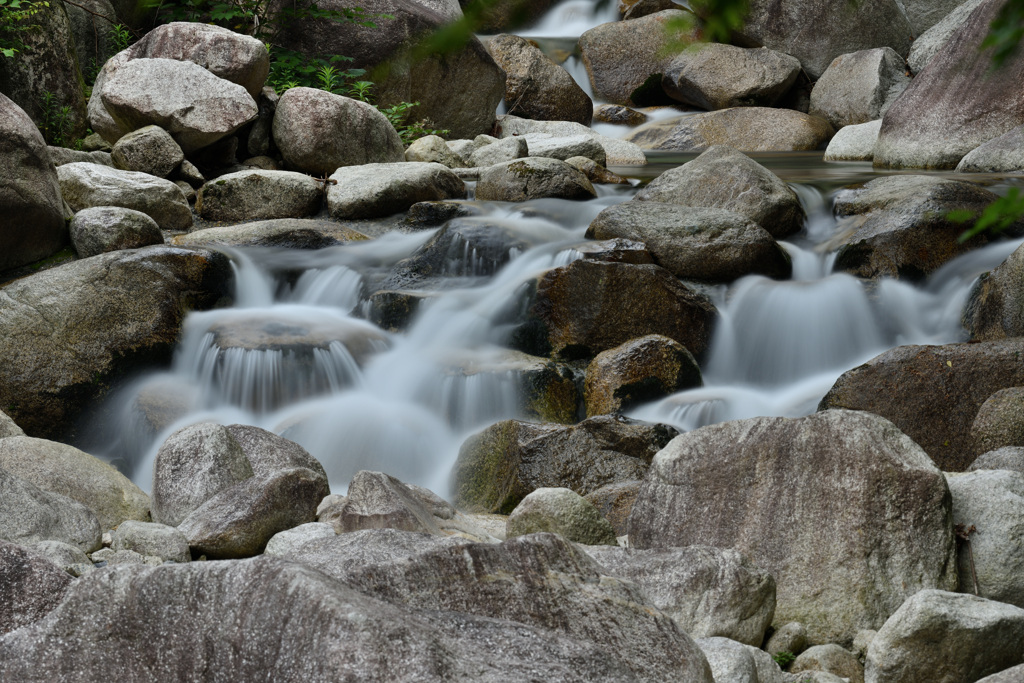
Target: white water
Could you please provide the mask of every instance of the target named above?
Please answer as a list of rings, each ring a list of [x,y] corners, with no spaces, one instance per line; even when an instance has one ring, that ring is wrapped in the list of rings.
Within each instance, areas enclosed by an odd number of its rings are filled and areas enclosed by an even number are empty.
[[[516,33],[525,37],[577,38],[586,31],[598,25],[619,19],[617,0],[606,0],[602,3],[595,0],[565,0],[552,8],[535,26]]]

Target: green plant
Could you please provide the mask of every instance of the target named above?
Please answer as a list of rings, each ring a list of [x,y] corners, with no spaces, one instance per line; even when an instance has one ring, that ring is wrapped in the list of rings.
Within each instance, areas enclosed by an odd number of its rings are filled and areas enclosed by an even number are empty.
[[[430,128],[431,122],[424,120],[409,122],[411,111],[414,107],[419,106],[419,102],[403,102],[387,107],[378,107],[396,130],[406,147],[418,138],[428,135],[435,135],[444,136],[450,133],[448,129],[440,130]]]
[[[948,212],[946,216],[948,220],[958,223],[967,223],[974,220],[973,226],[962,233],[958,238],[958,242],[962,243],[979,234],[985,232],[996,234],[1008,229],[1024,216],[1024,195],[1018,187],[1012,187],[1006,194],[990,204],[980,213],[968,210],[957,210]]]
[[[49,7],[49,2],[34,0],[0,0],[0,54],[7,58],[12,58],[16,53],[25,49],[19,34],[40,28],[39,25],[31,23],[32,18]]]
[[[111,50],[116,53],[120,52],[128,48],[134,41],[134,36],[131,30],[126,26],[122,24],[116,24],[111,27],[111,31],[108,37],[109,45]]]
[[[792,652],[786,651],[776,653],[772,656],[774,660],[780,667],[784,669],[790,665],[797,658]]]
[[[42,124],[41,131],[47,143],[54,146],[64,146],[69,142],[73,125],[71,114],[72,110],[69,105],[60,106],[56,95],[49,91],[43,91],[41,104]]]

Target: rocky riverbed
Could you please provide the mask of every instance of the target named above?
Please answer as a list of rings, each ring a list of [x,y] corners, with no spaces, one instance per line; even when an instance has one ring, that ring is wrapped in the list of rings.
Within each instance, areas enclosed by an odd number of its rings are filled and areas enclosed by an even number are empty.
[[[1003,0],[879,0],[839,6],[818,0],[754,1],[733,45],[702,42],[702,20],[669,0],[619,0],[591,16],[587,2],[532,2],[526,17],[501,2],[485,17],[487,33],[452,51],[411,58],[412,38],[464,16],[456,0],[366,0],[366,10],[392,16],[375,27],[314,21],[279,38],[292,50],[350,55],[358,67],[392,66],[375,87],[389,101],[421,101],[418,113],[449,133],[404,141],[387,117],[368,103],[312,87],[268,88],[268,50],[255,38],[201,22],[150,25],[127,50],[105,54],[90,35],[139,18],[99,0],[93,12],[52,1],[40,19],[52,36],[17,61],[0,62],[0,588],[0,680],[683,681],[697,683],[1024,682],[1024,343],[1021,223],[960,241],[967,222],[1017,186],[1024,167],[1023,55],[995,71],[980,45]],[[49,89],[91,135],[76,149],[46,145],[37,99]],[[87,101],[78,75],[86,57],[101,66]]]

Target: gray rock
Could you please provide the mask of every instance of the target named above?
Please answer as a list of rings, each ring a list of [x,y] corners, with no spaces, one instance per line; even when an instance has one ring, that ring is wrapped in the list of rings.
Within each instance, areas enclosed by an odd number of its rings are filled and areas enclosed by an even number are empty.
[[[481,170],[481,175],[476,187],[476,199],[488,201],[507,201],[518,202],[547,197],[581,200],[596,197],[596,191],[585,175],[563,161],[551,158],[530,157],[494,165]]]
[[[0,439],[0,467],[46,491],[68,497],[82,504],[95,514],[104,530],[112,528],[126,520],[149,520],[149,497],[126,477],[110,465],[89,454],[62,443],[22,436]]]
[[[1007,446],[1018,447],[1024,446],[1024,387],[1010,387],[996,392],[983,403],[971,427],[974,454],[978,455]]]
[[[90,555],[91,561],[96,564],[102,563],[103,567],[110,566],[110,567],[122,565],[135,566],[158,566],[163,564],[163,560],[156,556],[145,555],[131,550],[113,550],[109,546],[95,552]]]
[[[983,273],[973,287],[962,316],[962,322],[973,341],[985,341],[1024,336],[1024,314],[1020,304],[1024,295],[1024,249],[1018,248],[1004,262],[988,273]]]
[[[910,78],[906,73],[906,63],[902,57],[889,47],[861,51],[836,57],[816,83],[811,93],[809,113],[827,119],[836,130],[845,126],[865,123],[882,118],[893,102],[909,86]]]
[[[281,556],[289,559],[294,550],[302,547],[310,541],[321,538],[334,538],[338,533],[331,524],[323,522],[310,522],[276,533],[267,543],[263,554]]]
[[[115,169],[89,163],[72,163],[58,167],[57,173],[63,198],[74,211],[101,206],[116,206],[140,211],[153,219],[162,230],[188,230],[193,224],[192,212],[182,191],[173,182],[143,173]]]
[[[953,500],[953,523],[977,527],[978,533],[970,533],[970,549],[965,542],[958,542],[960,592],[974,593],[976,577],[979,596],[1024,608],[1024,473],[1001,470],[985,470],[959,474],[948,474],[947,478]]]
[[[194,188],[200,187],[206,182],[205,178],[196,166],[186,159],[181,164],[174,175],[176,180],[185,182]]]
[[[1007,470],[1024,473],[1024,448],[1018,447],[1004,447],[978,456],[969,467],[967,471],[988,470]]]
[[[25,436],[24,432],[11,418],[1,411],[0,412],[0,438],[5,438],[13,436]]]
[[[113,167],[114,164],[111,153],[106,151],[92,151],[76,150],[63,147],[48,146],[47,150],[51,160],[55,166],[59,166],[69,163],[82,162],[86,162]]]
[[[765,651],[772,655],[787,652],[797,656],[807,648],[807,631],[805,625],[799,622],[789,622],[778,627],[765,644]]]
[[[32,551],[44,557],[54,564],[73,576],[78,576],[94,569],[92,562],[86,554],[78,547],[59,541],[41,541],[30,546]]]
[[[217,245],[239,247],[283,247],[295,249],[317,249],[370,239],[366,235],[333,221],[309,219],[276,219],[265,221],[256,221],[237,225],[199,230],[172,238],[172,244],[187,246],[208,246]]]
[[[166,129],[186,154],[211,145],[257,117],[258,109],[253,97],[241,86],[222,79],[194,63],[167,59],[131,59],[104,80],[101,96],[103,106],[122,130],[129,131],[153,124]],[[168,88],[167,83],[174,83],[176,87]]]
[[[1018,54],[993,74],[990,55],[979,50],[979,45],[988,34],[989,25],[1003,3],[998,0],[987,0],[978,7],[891,107],[884,118],[875,152],[874,165],[880,168],[922,168],[937,169],[954,168],[967,153],[984,143],[1024,124],[1024,94],[1015,86],[1024,76],[1024,53]]]
[[[619,165],[623,166],[644,165],[647,161],[642,149],[638,146],[627,141],[595,133],[591,128],[574,122],[535,121],[507,115],[498,118],[497,126],[501,129],[501,138],[517,136],[528,136],[532,134],[544,134],[554,137],[571,136],[583,134],[593,137],[605,148],[606,161],[609,166]]]
[[[727,681],[731,683],[759,683],[758,673],[754,659],[747,648],[739,643],[724,637],[700,637],[695,640],[707,658],[715,681]]]
[[[793,683],[788,675],[783,673],[781,669],[772,656],[763,650],[752,646],[745,646],[755,662],[755,666],[757,670],[759,683]],[[823,683],[842,683],[840,682],[824,681]]]
[[[631,185],[630,180],[609,171],[603,166],[589,158],[580,156],[568,157],[565,161],[570,165],[584,173],[591,182],[595,184],[614,184]]]
[[[166,178],[179,167],[184,159],[183,151],[167,131],[157,125],[150,125],[128,133],[115,142],[111,156],[115,167],[125,170],[145,173],[159,177]]]
[[[951,12],[956,10],[963,0],[902,0],[916,38],[914,44],[921,38],[922,34],[948,16]]]
[[[85,208],[76,213],[69,225],[69,230],[73,247],[80,258],[85,258],[103,253],[164,243],[164,238],[159,226],[149,215],[133,209],[106,206]]]
[[[404,150],[401,140],[394,128],[382,113],[369,104],[314,88],[299,87],[290,89],[283,94],[277,104],[273,125],[273,138],[290,169],[322,176],[332,174],[340,167],[404,161]]]
[[[978,683],[1021,683],[1024,679],[1024,665],[1019,665],[979,680]]]
[[[426,505],[415,489],[391,476],[380,472],[360,471],[355,474],[349,486],[347,498],[340,504],[318,514],[319,521],[331,524],[336,533],[354,532],[359,530],[388,528],[416,532],[424,532],[441,536],[440,528],[431,509]],[[455,513],[453,509],[445,512],[449,517]]]
[[[1024,612],[1021,608],[973,596],[936,590],[922,590],[909,598],[884,624],[868,649],[865,680],[869,683],[950,683],[962,681],[974,681],[1021,663],[1024,659],[1024,650],[1019,646],[1024,639]]]
[[[63,248],[68,243],[68,235],[64,220],[64,210],[56,172],[48,154],[45,141],[33,122],[24,111],[0,92],[0,203],[4,208],[0,220],[0,271],[24,265],[49,256]]]
[[[30,545],[41,541],[55,540],[67,543],[87,552],[101,548],[101,529],[95,515],[84,506],[63,496],[45,491],[26,481],[0,468],[0,540],[8,541],[22,545]]]
[[[853,641],[852,650],[858,657],[859,661],[863,662],[871,643],[877,635],[877,631],[870,629],[863,629],[857,633]]]
[[[655,457],[633,509],[629,525],[631,547],[644,548],[669,547],[699,544],[737,548],[774,576],[777,584],[776,624],[797,620],[807,625],[809,643],[849,642],[858,629],[878,627],[908,596],[923,588],[951,588],[956,584],[955,550],[950,523],[950,498],[944,477],[920,447],[886,420],[867,413],[828,410],[802,419],[754,418],[705,427],[678,437]],[[826,545],[820,542],[822,528],[838,530]],[[910,524],[918,531],[912,537],[899,532]]]
[[[823,148],[835,133],[833,127],[824,119],[793,110],[762,107],[735,107],[706,113],[690,114],[647,124],[632,131],[625,139],[646,150],[699,152],[716,145],[726,145],[745,152],[809,151]]]
[[[564,488],[539,488],[527,495],[509,515],[505,537],[512,538],[542,532],[556,533],[571,541],[587,545],[617,545],[615,533],[610,523],[585,499],[574,491]]]
[[[776,587],[774,578],[767,572],[757,567],[740,552],[703,546],[690,546],[682,548],[648,549],[589,547],[585,550],[610,574],[636,583],[656,608],[673,618],[682,630],[694,638],[721,637],[759,647],[774,615]]]
[[[956,6],[943,18],[925,31],[920,33],[913,43],[907,60],[912,74],[916,75],[922,71],[928,63],[942,48],[957,30],[963,25],[973,12],[984,0],[954,0]]]
[[[461,168],[467,166],[462,157],[451,149],[442,137],[435,135],[428,135],[416,139],[405,151],[405,160],[409,162],[416,162],[439,163],[450,168]]]
[[[74,38],[74,45],[79,65],[87,82],[116,51],[113,27],[121,22],[109,0],[85,0],[77,5],[64,4]]]
[[[126,521],[118,526],[113,532],[111,549],[115,551],[130,550],[145,556],[154,556],[166,561],[181,562],[190,562],[189,544],[184,534],[176,528],[160,524],[135,521]]]
[[[0,636],[39,620],[47,614],[61,602],[72,580],[67,573],[44,557],[12,543],[0,541]]]
[[[388,216],[406,210],[414,204],[423,201],[434,201],[450,199],[464,199],[466,195],[465,183],[442,164],[417,162],[397,164],[371,164],[339,168],[330,178],[337,183],[328,185],[327,196],[328,209],[333,219],[375,218]]]
[[[538,48],[525,39],[514,35],[503,34],[491,38],[486,44],[488,51],[502,70],[506,72],[505,106],[508,113],[525,118],[542,120],[573,121],[589,126],[592,120],[593,104],[591,99],[564,68],[554,63]]]
[[[628,536],[628,519],[641,483],[638,479],[624,482],[606,485],[585,495],[586,499],[612,524],[617,537]]]
[[[607,163],[607,155],[604,148],[593,136],[583,135],[548,137],[542,137],[542,134],[532,134],[525,137],[529,145],[529,156],[554,158],[565,161],[573,157],[583,157],[588,158],[603,166]]]
[[[956,168],[956,172],[1009,173],[1016,173],[1024,171],[1024,126],[1020,126],[983,144],[973,150],[963,157]]]
[[[195,211],[206,220],[223,221],[265,220],[287,218],[301,218],[317,214],[321,208],[324,196],[324,186],[313,177],[297,172],[260,170],[256,169],[225,174],[208,182],[198,191]]]
[[[702,109],[713,110],[745,106],[772,106],[788,92],[795,82],[801,69],[799,60],[792,56],[764,48],[746,49],[724,44],[708,43],[695,46],[680,53],[669,65],[662,80],[662,87],[669,96],[679,101]]]
[[[469,156],[467,164],[472,167],[486,167],[530,156],[527,141],[524,137],[512,137],[485,144],[476,148]]]
[[[647,114],[621,105],[604,104],[596,106],[593,115],[595,121],[605,123],[621,124],[633,127],[642,124],[648,120]]]
[[[845,126],[839,130],[829,143],[824,156],[824,161],[872,161],[874,154],[874,149],[883,120],[879,119],[865,123]]]
[[[326,478],[326,474],[322,465],[304,448],[295,442],[263,429],[249,425],[233,424],[225,428],[241,447],[256,476],[266,476],[276,471],[294,468],[305,468]]]
[[[799,673],[813,671],[820,671],[830,673],[842,679],[846,679],[851,683],[864,683],[864,667],[853,653],[833,643],[810,647],[798,656],[788,669],[790,673]]]
[[[686,206],[718,208],[736,212],[759,224],[774,237],[782,238],[802,230],[805,214],[794,191],[776,175],[739,151],[726,146],[713,146],[694,160],[663,173],[636,194],[636,201],[666,202]]]
[[[114,252],[80,260],[27,276],[4,286],[0,298],[0,358],[0,403],[28,434],[51,438],[73,434],[78,415],[87,407],[93,407],[109,390],[109,383],[143,363],[168,362],[186,310],[204,310],[228,294],[231,272],[228,258],[214,252],[165,246],[153,246],[135,250]]]
[[[624,238],[645,243],[657,263],[679,278],[712,282],[729,282],[749,274],[758,274],[777,279],[788,279],[791,274],[791,263],[788,255],[767,230],[743,215],[727,209],[694,207],[651,201],[631,201],[614,205],[602,211],[589,226],[586,236],[592,239]],[[686,187],[692,196],[700,192],[694,183]]]

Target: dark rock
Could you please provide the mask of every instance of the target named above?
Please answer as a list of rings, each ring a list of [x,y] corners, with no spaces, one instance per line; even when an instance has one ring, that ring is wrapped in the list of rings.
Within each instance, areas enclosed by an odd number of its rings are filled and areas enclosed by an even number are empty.
[[[768,49],[746,49],[724,44],[709,43],[683,51],[669,64],[661,83],[668,95],[679,101],[702,109],[713,110],[747,106],[773,106],[788,92],[795,82],[800,71],[800,62],[794,57]]]
[[[605,485],[588,493],[585,497],[612,525],[617,537],[628,535],[627,524],[641,481],[636,480]]]
[[[60,603],[73,579],[68,573],[45,558],[30,551],[26,548],[0,540],[0,636],[41,619]]]
[[[648,118],[646,114],[622,105],[618,105],[604,104],[597,107],[593,113],[593,121],[604,123],[620,124],[632,126],[637,126],[646,122]]]
[[[1024,336],[1024,314],[1020,303],[1024,298],[1024,249],[1018,248],[1000,265],[988,273],[983,273],[973,287],[963,313],[962,322],[969,333],[972,341],[989,341]]]
[[[476,199],[481,200],[522,202],[531,199],[550,197],[581,200],[595,198],[596,193],[591,183],[584,174],[563,161],[551,158],[530,157],[495,165],[482,169],[476,189]]]

